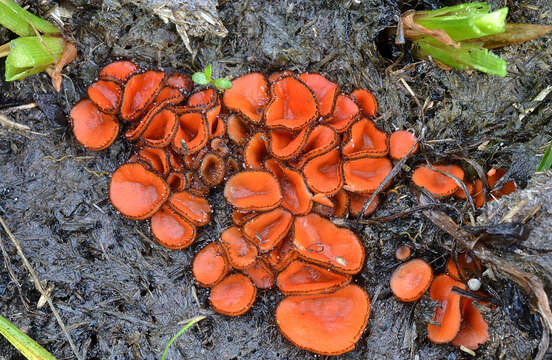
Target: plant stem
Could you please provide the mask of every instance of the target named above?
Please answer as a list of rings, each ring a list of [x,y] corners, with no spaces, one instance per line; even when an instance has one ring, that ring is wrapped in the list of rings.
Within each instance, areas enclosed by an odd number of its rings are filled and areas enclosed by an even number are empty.
[[[193,318],[181,329],[170,339],[166,346],[162,356],[160,360],[164,360],[167,354],[169,348],[172,343],[183,333],[189,328],[196,323],[206,318],[204,317],[206,316],[197,316]]]

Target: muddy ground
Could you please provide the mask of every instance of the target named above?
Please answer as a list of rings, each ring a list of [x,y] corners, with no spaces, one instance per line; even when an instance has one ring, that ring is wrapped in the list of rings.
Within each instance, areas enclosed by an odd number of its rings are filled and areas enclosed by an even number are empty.
[[[130,156],[131,148],[121,137],[107,150],[97,153],[85,151],[73,138],[64,114],[82,97],[102,66],[119,57],[129,57],[143,66],[192,72],[212,63],[215,75],[234,77],[250,71],[273,71],[284,69],[321,72],[348,92],[360,86],[372,90],[378,99],[380,117],[376,124],[387,131],[400,128],[427,129],[426,142],[419,155],[413,157],[387,194],[375,217],[393,214],[417,204],[409,180],[409,170],[426,158],[432,161],[461,157],[471,158],[487,169],[496,166],[516,169],[512,174],[523,186],[532,173],[545,144],[552,137],[550,100],[535,104],[531,100],[552,82],[552,41],[549,37],[495,51],[510,63],[507,78],[442,70],[428,62],[418,62],[408,54],[386,74],[386,70],[401,52],[381,32],[394,24],[400,12],[410,8],[431,8],[458,3],[454,1],[329,1],[220,1],[218,12],[229,33],[225,39],[209,35],[192,39],[193,56],[189,54],[174,27],[131,2],[70,0],[26,2],[40,15],[58,3],[73,14],[65,23],[65,33],[77,40],[79,58],[67,68],[61,93],[56,94],[44,73],[15,83],[0,83],[0,109],[37,101],[42,108],[8,113],[10,119],[30,127],[37,134],[0,127],[0,214],[21,244],[25,254],[45,288],[52,288],[51,296],[81,355],[87,359],[159,359],[168,340],[182,327],[182,322],[201,313],[208,317],[172,344],[169,359],[309,359],[315,357],[294,347],[281,336],[274,320],[274,310],[282,296],[274,290],[260,292],[251,312],[235,319],[215,314],[208,307],[208,292],[196,285],[190,271],[193,255],[232,221],[219,189],[210,197],[216,211],[212,224],[202,229],[195,244],[185,251],[169,251],[149,241],[149,224],[127,220],[116,212],[107,199],[109,175]],[[440,273],[448,255],[442,245],[452,241],[419,213],[398,220],[364,227],[352,224],[363,240],[368,254],[365,268],[354,280],[369,292],[373,304],[369,325],[354,351],[339,358],[348,359],[458,359],[471,357],[451,346],[430,344],[426,339],[426,316],[430,313],[427,298],[416,304],[401,304],[394,299],[388,288],[389,275],[396,264],[392,254],[399,244],[408,243]],[[49,307],[36,308],[40,296],[7,235],[0,230],[0,238],[8,256],[0,255],[0,312],[60,359],[75,358]],[[539,318],[531,312],[527,296],[512,281],[484,279],[506,302],[495,310],[485,312],[491,339],[476,352],[479,359],[532,359],[543,333]],[[552,3],[547,0],[528,0],[523,2],[507,1],[510,22],[552,23]],[[0,359],[22,358],[0,338]],[[552,248],[550,232],[540,232],[543,248]],[[12,34],[0,29],[0,44],[12,39]],[[550,252],[537,255],[545,265],[551,263]],[[406,90],[400,78],[410,85],[418,101]],[[536,104],[535,110],[521,120],[520,115]],[[505,4],[503,0],[491,2],[495,8]],[[418,104],[426,104],[423,119]]]

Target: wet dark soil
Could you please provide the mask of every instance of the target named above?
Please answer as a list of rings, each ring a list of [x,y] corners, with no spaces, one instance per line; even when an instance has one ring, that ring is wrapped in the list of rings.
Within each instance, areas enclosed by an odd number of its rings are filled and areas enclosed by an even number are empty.
[[[428,62],[418,62],[409,55],[409,49],[394,48],[382,34],[406,8],[432,8],[458,3],[454,1],[302,1],[298,0],[221,2],[217,12],[230,34],[224,39],[209,35],[192,39],[193,55],[189,54],[172,24],[166,24],[146,10],[124,0],[28,2],[36,13],[58,4],[72,12],[64,31],[78,43],[79,57],[67,69],[61,93],[56,94],[44,73],[15,83],[0,83],[0,109],[36,101],[41,107],[7,114],[11,120],[29,126],[36,134],[0,127],[0,214],[20,242],[26,255],[45,288],[52,287],[52,299],[84,359],[158,359],[167,343],[187,319],[203,313],[208,317],[177,340],[169,352],[170,359],[307,359],[316,357],[294,347],[279,334],[273,312],[281,297],[276,290],[262,291],[249,314],[232,319],[210,311],[207,291],[196,285],[190,271],[192,256],[232,221],[219,189],[210,196],[216,212],[212,224],[200,230],[198,241],[185,251],[169,251],[151,242],[148,223],[126,220],[113,209],[107,196],[109,175],[130,156],[131,147],[121,137],[107,151],[89,153],[75,142],[64,115],[82,97],[102,66],[119,57],[127,57],[146,67],[192,72],[212,63],[214,75],[235,77],[250,71],[270,72],[284,69],[319,72],[338,83],[346,93],[360,86],[372,90],[379,102],[378,126],[387,131],[403,128],[426,129],[425,144],[392,185],[375,217],[389,215],[417,204],[408,174],[417,163],[462,157],[472,159],[486,169],[496,166],[517,169],[511,173],[522,185],[531,175],[543,146],[552,136],[550,100],[535,105],[532,99],[552,82],[552,41],[549,37],[495,51],[510,63],[508,77],[500,78],[477,73],[445,71]],[[441,272],[449,254],[442,245],[452,241],[419,213],[395,221],[368,226],[349,224],[362,238],[368,252],[365,269],[354,280],[368,291],[372,301],[370,324],[353,352],[339,357],[343,359],[462,359],[470,356],[451,346],[430,344],[426,339],[426,325],[432,309],[427,297],[416,304],[397,303],[388,287],[390,273],[397,264],[393,257],[396,247],[405,242],[416,248],[416,255],[431,261],[436,272]],[[0,267],[0,312],[62,360],[75,357],[48,306],[36,308],[40,295],[6,234],[0,231],[0,238],[7,252]],[[490,340],[476,352],[479,359],[533,359],[543,331],[538,318],[531,312],[527,296],[509,279],[486,280],[506,302],[495,310],[482,310],[489,324]],[[510,22],[552,23],[552,4],[546,0],[530,0],[522,2],[508,1]],[[20,358],[6,342],[0,338],[0,359]],[[406,57],[386,71],[403,49]],[[0,44],[13,36],[0,29]],[[520,114],[537,105],[534,111],[521,119]],[[550,270],[551,257],[545,257],[546,269]],[[403,80],[410,86],[416,98],[405,88]],[[491,1],[495,9],[505,1]],[[552,248],[551,238],[541,246]]]

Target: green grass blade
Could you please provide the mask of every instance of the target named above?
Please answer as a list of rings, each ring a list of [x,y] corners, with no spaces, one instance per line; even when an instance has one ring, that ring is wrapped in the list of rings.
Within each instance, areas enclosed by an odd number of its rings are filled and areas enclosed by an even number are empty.
[[[170,345],[182,334],[186,331],[193,325],[198,322],[206,318],[204,317],[206,316],[198,316],[193,318],[181,329],[170,339],[166,346],[161,358],[161,360],[164,360],[168,352]]]
[[[44,44],[36,37],[24,37],[15,39],[10,42],[10,52],[6,59],[6,66],[5,75],[6,81],[12,81],[21,79],[33,74],[43,71],[50,65],[56,63],[57,58],[59,59],[64,49],[65,43],[63,39],[58,37],[42,37]],[[49,48],[49,52],[45,47]]]
[[[444,64],[461,70],[474,69],[487,73],[504,77],[507,73],[507,62],[486,49],[472,45],[466,44],[462,44],[460,48],[455,48],[446,45],[432,38],[424,38],[415,42],[418,47],[418,56],[424,58],[432,58]]]
[[[508,8],[503,8],[488,14],[476,13],[465,15],[449,15],[429,18],[427,17],[420,18],[416,16],[415,22],[431,30],[443,30],[455,41],[459,41],[481,37],[500,33],[505,31],[505,20],[508,12]]]
[[[55,360],[57,359],[27,335],[6,319],[0,315],[0,334],[2,335],[26,358],[30,360]]]
[[[31,36],[35,35],[35,32],[30,24],[31,22],[39,32],[43,34],[58,34],[60,33],[59,29],[49,22],[25,10],[12,0],[0,0],[0,24],[20,36]]]
[[[537,172],[541,172],[549,170],[552,166],[552,142],[547,148],[543,157],[536,170]]]

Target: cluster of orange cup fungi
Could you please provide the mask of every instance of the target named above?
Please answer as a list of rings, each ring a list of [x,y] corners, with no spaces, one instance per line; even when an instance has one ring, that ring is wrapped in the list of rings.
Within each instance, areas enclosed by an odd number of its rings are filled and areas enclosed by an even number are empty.
[[[433,271],[430,265],[422,259],[411,259],[398,266],[391,276],[390,285],[392,291],[399,300],[405,302],[411,302],[419,300],[429,288],[429,295],[433,301],[437,302],[432,320],[427,327],[429,341],[439,344],[450,343],[456,346],[462,346],[469,349],[474,350],[489,339],[488,326],[478,309],[473,304],[473,300],[453,291],[453,287],[463,290],[467,290],[465,282],[467,278],[475,277],[478,273],[479,264],[467,254],[459,254],[456,264],[451,257],[446,266],[446,273],[433,277]],[[412,252],[407,246],[401,246],[397,251],[396,258],[401,261],[408,259]]]
[[[110,185],[110,199],[115,208],[126,217],[137,220],[150,219],[151,232],[160,245],[173,249],[183,249],[194,242],[198,227],[210,223],[211,208],[206,196],[212,188],[224,182],[224,197],[233,209],[233,225],[224,230],[216,241],[211,242],[195,255],[192,272],[201,286],[211,288],[210,304],[220,314],[235,316],[248,312],[255,300],[257,289],[268,289],[276,285],[285,296],[276,310],[276,320],[282,334],[296,346],[322,355],[339,355],[354,348],[366,326],[370,311],[370,301],[366,291],[351,283],[352,276],[362,270],[365,255],[362,244],[354,232],[336,225],[327,218],[361,214],[366,201],[393,169],[392,159],[397,160],[417,150],[417,139],[411,131],[397,131],[390,135],[378,129],[372,120],[377,110],[376,100],[367,90],[359,89],[348,95],[341,92],[338,86],[319,74],[283,72],[266,77],[259,73],[251,73],[235,79],[222,98],[212,87],[194,91],[190,76],[179,73],[170,75],[154,70],[143,71],[129,61],[117,61],[103,68],[97,81],[88,88],[88,97],[75,105],[70,116],[76,140],[90,150],[106,149],[118,135],[121,122],[127,125],[123,136],[136,144],[136,151],[127,162],[114,172]],[[395,283],[401,281],[401,301],[416,301],[429,287],[434,277],[431,268],[421,260],[413,260],[398,267],[390,286],[397,295]],[[450,178],[421,166],[414,172],[413,181],[439,197],[458,193],[458,186]],[[439,299],[450,295],[450,290],[437,290],[437,283],[456,284],[452,278],[436,277],[430,291],[432,297]],[[463,171],[454,165],[434,166],[463,180]],[[478,319],[470,305],[464,301],[461,308],[448,311],[463,312]],[[373,213],[379,201],[377,196],[363,215]],[[408,288],[419,282],[425,283],[423,291]],[[411,276],[409,268],[421,272]],[[478,190],[477,180],[471,188]],[[400,255],[408,259],[410,253]]]

